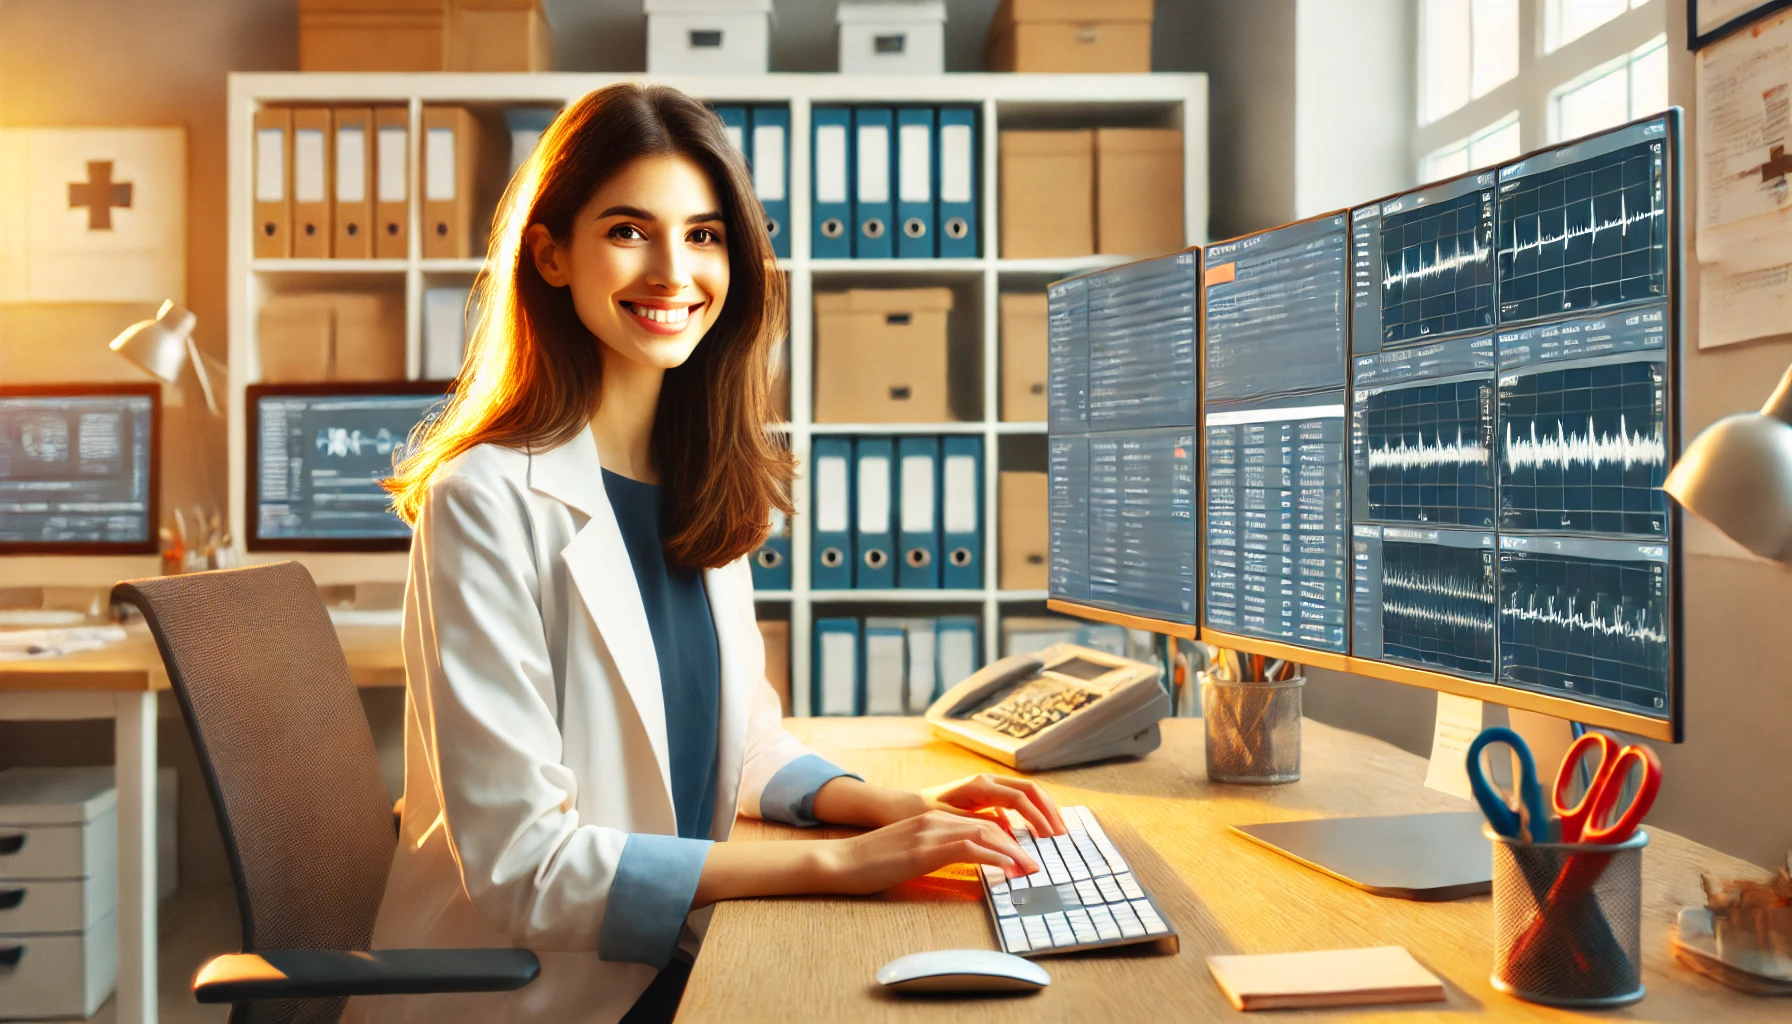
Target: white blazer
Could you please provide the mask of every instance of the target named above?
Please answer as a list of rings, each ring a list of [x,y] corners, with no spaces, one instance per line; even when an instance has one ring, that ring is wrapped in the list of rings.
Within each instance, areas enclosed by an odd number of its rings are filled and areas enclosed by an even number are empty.
[[[405,802],[399,841],[374,935],[374,948],[517,947],[538,951],[542,973],[517,993],[352,999],[345,1021],[589,1021],[611,1024],[623,1015],[656,974],[651,966],[601,960],[597,951],[612,880],[630,832],[676,835],[666,724],[657,658],[627,550],[603,486],[595,442],[588,429],[557,449],[532,455],[484,445],[459,456],[433,485],[415,527],[402,633],[407,677]],[[745,557],[703,574],[722,662],[714,840],[727,839],[738,811],[756,817],[765,782],[808,749],[781,728],[779,701],[764,676],[764,651],[756,624],[749,563]],[[686,948],[702,938],[708,909],[689,915]]]

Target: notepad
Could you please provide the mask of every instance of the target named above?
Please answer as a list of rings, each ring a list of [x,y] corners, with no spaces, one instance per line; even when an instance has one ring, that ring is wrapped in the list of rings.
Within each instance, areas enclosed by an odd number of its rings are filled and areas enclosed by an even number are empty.
[[[1209,969],[1233,1005],[1240,1010],[1251,1010],[1443,1001],[1446,997],[1442,983],[1411,956],[1402,946],[1389,946],[1360,949],[1256,955],[1208,956]]]

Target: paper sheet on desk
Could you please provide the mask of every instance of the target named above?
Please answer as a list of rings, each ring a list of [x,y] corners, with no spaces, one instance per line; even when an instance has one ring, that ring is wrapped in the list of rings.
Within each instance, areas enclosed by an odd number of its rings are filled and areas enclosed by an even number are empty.
[[[87,626],[68,628],[0,631],[0,661],[45,658],[87,650],[98,649],[126,638],[125,630],[118,626]]]
[[[1701,263],[1724,263],[1740,271],[1792,262],[1792,158],[1787,151],[1792,138],[1792,10],[1764,20],[1701,51],[1696,57],[1697,127],[1697,161],[1700,168],[1698,206],[1698,258]]]
[[[1467,750],[1482,729],[1483,702],[1438,691],[1436,720],[1432,750],[1425,783],[1426,787],[1468,799],[1473,799],[1467,776]]]

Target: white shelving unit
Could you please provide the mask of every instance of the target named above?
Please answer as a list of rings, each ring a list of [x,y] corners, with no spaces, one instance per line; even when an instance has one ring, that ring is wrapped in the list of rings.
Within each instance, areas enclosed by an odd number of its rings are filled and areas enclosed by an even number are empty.
[[[791,671],[794,711],[808,710],[812,624],[818,604],[830,615],[898,613],[922,604],[980,615],[986,660],[997,655],[1003,607],[1043,604],[1046,592],[997,590],[997,476],[1004,440],[1045,435],[1045,423],[999,421],[999,293],[1042,288],[1048,281],[1129,260],[1109,255],[1047,260],[999,258],[998,132],[1009,127],[1175,126],[1183,130],[1185,175],[1184,236],[1190,245],[1207,241],[1207,82],[1200,74],[1098,75],[953,74],[938,76],[771,74],[760,76],[658,78],[702,101],[789,105],[790,258],[779,261],[790,282],[791,448],[805,465],[813,437],[866,434],[974,434],[984,437],[985,588],[949,590],[810,591],[809,485],[802,477],[796,481],[791,590],[758,593],[761,605],[786,605],[791,623]],[[491,108],[513,105],[563,105],[609,83],[647,78],[628,74],[237,74],[229,80],[229,444],[231,533],[241,545],[245,527],[248,446],[243,389],[259,379],[256,328],[258,308],[271,293],[329,288],[387,287],[405,293],[407,373],[416,378],[421,363],[421,300],[426,278],[442,276],[471,281],[482,261],[421,259],[417,189],[413,180],[409,259],[252,259],[252,118],[268,105],[405,105],[416,127],[425,104],[462,104]],[[810,113],[814,104],[967,104],[981,109],[981,258],[902,260],[810,259]],[[813,297],[821,289],[942,284],[974,297],[981,357],[979,419],[936,424],[818,424],[813,421]],[[297,557],[321,583],[401,582],[406,570],[403,554],[244,554],[249,563]],[[963,345],[961,313],[954,311],[953,346]],[[411,131],[411,168],[418,167],[419,132]]]

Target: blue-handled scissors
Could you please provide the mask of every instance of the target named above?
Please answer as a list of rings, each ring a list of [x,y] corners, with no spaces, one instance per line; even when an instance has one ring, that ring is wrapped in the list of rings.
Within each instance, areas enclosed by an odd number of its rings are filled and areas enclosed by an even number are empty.
[[[1483,730],[1471,744],[1467,753],[1467,772],[1471,790],[1494,831],[1503,836],[1526,842],[1552,842],[1556,840],[1554,822],[1545,799],[1533,754],[1523,738],[1509,728],[1495,726]],[[1503,743],[1513,751],[1518,763],[1515,773],[1513,798],[1499,791],[1488,780],[1481,759],[1482,750],[1492,743]]]

